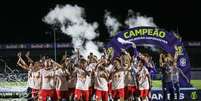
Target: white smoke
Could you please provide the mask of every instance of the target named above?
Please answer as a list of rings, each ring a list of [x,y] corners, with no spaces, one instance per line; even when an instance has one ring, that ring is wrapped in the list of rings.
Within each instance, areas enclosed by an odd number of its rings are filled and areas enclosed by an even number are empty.
[[[92,41],[87,41],[85,46],[85,50],[83,51],[85,54],[89,54],[91,52],[96,55],[98,56],[99,59],[102,54],[98,51],[96,50],[98,50],[98,46]]]
[[[153,21],[153,18],[151,17],[141,16],[138,14],[135,16],[133,11],[132,10],[128,10],[128,18],[125,20],[125,24],[129,26],[129,28],[138,27],[143,26],[147,26],[156,27],[156,25]]]
[[[99,46],[97,47],[104,47],[104,43],[102,42],[97,42],[95,43]]]
[[[74,6],[68,4],[64,6],[62,6],[58,5],[45,16],[43,20],[45,22],[48,24],[54,25],[55,24],[59,24],[62,32],[72,37],[72,42],[74,49],[79,48],[80,48],[80,54],[84,56],[86,58],[89,53],[92,52],[99,57],[100,57],[101,53],[98,51],[98,47],[92,40],[98,36],[100,35],[96,32],[97,27],[98,29],[98,24],[97,22],[91,23],[93,24],[86,22],[86,21],[83,17],[84,13],[84,9],[83,8],[76,5]]]
[[[104,20],[104,22],[108,30],[108,33],[109,31],[111,38],[113,35],[114,37],[117,31],[118,31],[120,26],[121,26],[120,22],[114,17],[111,16],[111,12],[105,11]]]

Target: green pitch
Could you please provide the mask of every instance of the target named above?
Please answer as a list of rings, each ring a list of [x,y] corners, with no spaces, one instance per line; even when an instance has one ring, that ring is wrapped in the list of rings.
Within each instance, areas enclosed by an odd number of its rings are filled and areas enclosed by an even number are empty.
[[[196,88],[201,89],[201,80],[191,80],[191,84]],[[159,80],[153,80],[152,83],[153,87],[161,88],[162,84],[161,86],[161,81]]]
[[[0,82],[0,88],[8,88],[21,87],[26,87],[27,86],[27,82],[12,82],[2,81],[4,82]]]
[[[3,88],[8,88],[6,87],[10,88],[11,86],[11,88],[18,87],[26,87],[27,85],[27,83],[25,82],[0,82],[0,87]],[[191,84],[196,88],[201,89],[201,80],[191,80]],[[153,80],[152,83],[153,87],[161,88],[161,81],[159,80]]]

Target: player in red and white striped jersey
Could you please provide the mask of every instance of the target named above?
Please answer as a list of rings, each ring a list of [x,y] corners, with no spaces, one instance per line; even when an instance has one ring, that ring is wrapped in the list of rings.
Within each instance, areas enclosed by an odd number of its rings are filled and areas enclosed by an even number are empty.
[[[57,100],[61,101],[62,100],[64,99],[67,100],[69,95],[68,94],[68,79],[70,74],[66,66],[67,65],[62,64],[64,65],[61,65],[52,60],[51,60],[54,65],[56,65],[53,67],[57,67],[55,71],[56,83],[56,88]]]
[[[36,100],[37,100],[38,96],[38,93],[40,85],[40,75],[39,68],[40,70],[39,66],[40,68],[39,62],[34,62],[29,56],[29,52],[27,52],[26,55],[25,55],[28,60],[29,65],[27,65],[27,63],[22,59],[21,54],[22,53],[18,53],[18,57],[19,59],[17,63],[19,66],[27,70],[28,72],[28,82],[27,80],[28,84],[28,89],[31,88],[31,94],[32,98],[30,99]],[[27,98],[29,99],[31,98]]]
[[[142,100],[143,101],[148,101],[148,97],[150,86],[150,75],[147,68],[145,66],[145,61],[141,59],[138,61],[138,68],[137,66],[138,70],[137,75],[138,87],[140,92],[140,96]]]
[[[76,70],[77,72],[77,67],[73,65],[75,64],[71,63],[68,65],[68,69],[71,74],[70,75],[68,82],[68,90],[69,96],[70,98],[68,99],[72,100],[74,98],[76,85],[77,81],[77,75]]]
[[[121,67],[121,58],[120,60],[117,56],[113,62],[114,66],[114,72],[113,70],[111,74],[112,84],[112,96],[114,100],[116,100],[120,99],[120,101],[124,101],[124,95],[125,97],[124,93],[125,95],[124,89],[125,91],[124,87],[125,89],[125,72],[123,67]]]
[[[29,63],[30,62],[31,63],[30,68],[32,71],[31,73],[32,77],[32,96],[33,100],[38,100],[38,95],[40,88],[41,81],[40,72],[41,66],[40,62],[36,61],[35,63],[30,57],[29,58],[30,52],[27,52],[26,55],[25,55]]]
[[[108,85],[109,75],[106,69],[107,64],[105,63],[107,63],[106,59],[101,59],[99,63],[97,64],[96,69],[94,75],[95,73],[95,83],[94,87],[96,91],[96,101],[100,101],[100,100],[104,101],[108,101]]]
[[[41,79],[40,74],[40,63],[39,62],[35,62],[33,68],[34,68],[32,72],[33,85],[32,86],[32,98],[35,100],[39,99],[38,98],[38,94],[40,90]]]
[[[75,92],[75,100],[81,100],[88,101],[89,99],[89,86],[91,82],[91,78],[90,77],[92,70],[93,69],[87,68],[86,69],[87,65],[87,61],[85,59],[81,59],[80,62],[79,67],[76,71],[77,75],[77,80]]]
[[[42,101],[46,101],[49,96],[53,101],[55,101],[57,100],[56,93],[56,89],[55,91],[56,87],[55,72],[54,67],[53,69],[53,65],[50,59],[46,59],[44,62],[44,67],[40,70],[41,78],[41,87],[40,87],[41,89],[39,93],[39,100]]]
[[[94,55],[92,54],[94,53],[90,53],[90,55],[88,57],[88,66],[85,68],[90,69],[93,71],[95,71],[95,68],[97,64],[96,56]],[[93,99],[93,95],[95,94],[94,86],[95,78],[92,72],[92,75],[90,75],[91,82],[89,86],[89,99]]]

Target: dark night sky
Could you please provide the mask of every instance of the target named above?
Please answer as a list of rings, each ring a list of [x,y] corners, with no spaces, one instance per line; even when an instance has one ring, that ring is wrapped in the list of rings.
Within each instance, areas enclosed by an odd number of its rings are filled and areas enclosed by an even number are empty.
[[[76,4],[84,8],[85,8],[86,15],[87,21],[91,22],[94,21],[98,21],[100,25],[99,30],[101,34],[99,40],[103,40],[108,37],[103,22],[104,9],[107,9],[113,13],[111,14],[123,21],[127,14],[127,9],[132,9],[136,12],[140,12],[142,15],[146,15],[154,18],[154,22],[161,28],[168,30],[177,30],[177,27],[181,35],[185,41],[200,41],[201,39],[197,36],[201,34],[201,15],[200,17],[201,9],[201,1],[197,0],[182,0],[178,1],[174,0],[146,0],[148,1],[142,0],[132,0],[128,1],[124,0],[120,2],[111,2],[100,0],[101,2],[97,0],[93,0],[93,2],[81,0],[78,1],[74,0],[71,1],[67,0],[39,0],[41,1],[31,0],[33,1],[28,0],[24,1],[14,0],[13,1],[9,0],[1,3],[1,12],[0,17],[1,21],[0,25],[1,25],[0,35],[1,35],[0,39],[0,43],[13,43],[36,42],[50,42],[52,38],[52,35],[44,34],[51,30],[48,25],[41,20],[50,10],[54,8],[56,4],[60,4],[64,5],[68,3],[71,4]],[[58,41],[70,40],[64,35],[59,33],[58,37]],[[119,1],[121,0],[114,0]]]

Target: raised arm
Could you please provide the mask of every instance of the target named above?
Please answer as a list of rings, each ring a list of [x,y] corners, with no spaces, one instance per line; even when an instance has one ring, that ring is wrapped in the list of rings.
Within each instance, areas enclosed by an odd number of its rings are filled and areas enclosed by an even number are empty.
[[[104,56],[106,56],[108,59],[108,55],[107,52],[105,48],[103,48]]]
[[[97,69],[98,69],[100,65],[102,65],[107,61],[102,59],[100,60],[99,60],[95,67],[95,71],[97,71]]]
[[[63,66],[56,62],[52,59],[51,58],[51,62],[57,67],[62,68]]]
[[[173,61],[176,66],[177,64],[178,56],[178,52],[176,50],[174,57],[174,61]]]
[[[64,63],[66,58],[67,58],[67,53],[66,50],[60,62],[62,65]]]
[[[17,54],[18,58],[17,65],[18,65],[23,68],[23,69],[28,70],[29,67],[21,57],[21,53],[20,52]]]
[[[131,57],[129,53],[124,49],[121,49],[121,50],[123,54],[122,56],[121,54],[121,61],[122,65],[126,66],[127,68],[131,66]],[[122,59],[123,57],[123,61]]]
[[[77,52],[77,58],[79,62],[80,59],[80,49],[78,48],[76,48]]]
[[[34,62],[30,57],[30,52],[28,51],[25,55],[25,56],[27,59],[29,63],[33,63]]]
[[[159,61],[160,67],[163,67],[164,63],[163,58],[164,54],[162,52],[160,55]]]
[[[110,56],[107,52],[106,48],[103,48],[104,55],[108,61],[109,59],[110,61]]]

